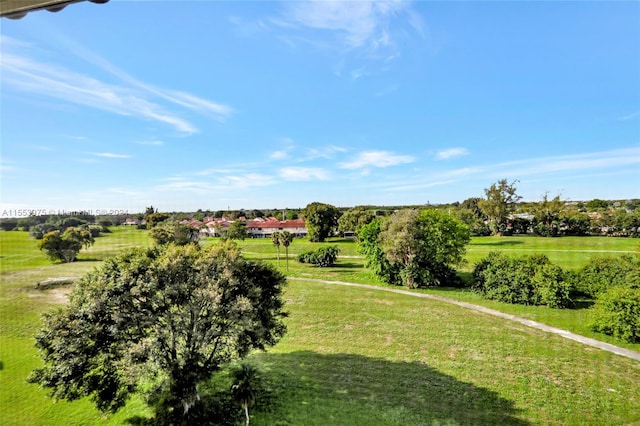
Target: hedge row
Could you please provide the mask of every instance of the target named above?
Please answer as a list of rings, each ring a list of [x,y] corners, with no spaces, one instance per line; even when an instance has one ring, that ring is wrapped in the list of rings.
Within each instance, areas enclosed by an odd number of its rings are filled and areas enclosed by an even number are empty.
[[[515,304],[534,305],[544,305],[555,308],[567,308],[573,306],[573,297],[587,297],[595,300],[591,325],[592,329],[631,342],[640,342],[640,260],[631,256],[594,258],[589,264],[577,271],[565,272],[559,266],[552,264],[546,256],[539,255],[516,257],[509,257],[499,252],[492,252],[475,266],[471,285],[473,290],[481,294],[486,298]]]

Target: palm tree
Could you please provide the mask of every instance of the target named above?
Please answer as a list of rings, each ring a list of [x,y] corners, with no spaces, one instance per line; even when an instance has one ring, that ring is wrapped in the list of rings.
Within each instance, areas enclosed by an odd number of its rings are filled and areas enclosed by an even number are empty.
[[[233,379],[233,383],[231,387],[234,399],[240,404],[244,411],[246,419],[246,425],[249,426],[250,421],[249,414],[249,407],[253,405],[255,401],[259,383],[259,370],[254,366],[247,363],[243,363],[237,368],[231,371],[231,375]]]
[[[294,237],[293,234],[292,234],[287,231],[283,231],[279,236],[280,244],[281,244],[285,247],[286,253],[286,269],[288,272],[288,248],[289,246],[292,242]]]
[[[280,233],[276,231],[271,236],[272,243],[276,246],[277,250],[277,256],[278,268],[280,265],[280,243],[281,245]]]

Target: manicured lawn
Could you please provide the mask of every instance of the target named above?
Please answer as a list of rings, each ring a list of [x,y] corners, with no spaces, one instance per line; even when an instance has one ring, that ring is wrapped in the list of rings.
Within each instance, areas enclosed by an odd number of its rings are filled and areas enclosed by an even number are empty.
[[[581,425],[626,424],[640,420],[640,366],[638,362],[583,346],[573,342],[506,321],[438,302],[425,302],[409,297],[368,290],[302,282],[291,280],[287,295],[291,315],[288,321],[289,333],[279,344],[267,353],[254,354],[252,358],[274,382],[275,402],[266,413],[257,412],[254,418],[255,424],[335,425],[494,424],[572,424]]]
[[[89,249],[81,251],[77,262],[69,264],[52,264],[36,247],[36,241],[30,238],[26,232],[0,231],[0,384],[0,425],[56,425],[123,424],[126,419],[147,411],[141,401],[135,399],[121,412],[114,416],[106,416],[98,412],[88,400],[54,403],[45,392],[34,385],[27,384],[26,379],[30,371],[42,364],[34,345],[34,336],[40,325],[40,317],[43,312],[55,308],[66,301],[65,295],[69,290],[69,286],[47,289],[37,288],[37,284],[48,278],[57,277],[79,277],[98,265],[104,258],[115,254],[124,247],[149,243],[146,232],[132,229],[115,228],[113,233],[96,239],[95,245]]]
[[[289,249],[288,336],[266,353],[256,353],[250,358],[263,368],[272,388],[269,407],[255,407],[252,424],[335,425],[480,424],[632,424],[640,421],[640,363],[507,321],[442,303],[370,290],[296,281],[295,276],[382,285],[364,266],[353,241],[330,241],[324,245],[339,244],[341,257],[336,267],[323,269],[296,263],[295,255],[321,245],[296,239]],[[51,264],[24,232],[0,232],[0,423],[9,425],[90,424],[121,424],[136,415],[148,415],[141,401],[136,399],[115,416],[103,416],[87,401],[53,403],[39,387],[25,383],[27,374],[41,362],[32,343],[41,313],[62,303],[68,287],[39,289],[36,284],[49,277],[78,277],[125,247],[151,244],[146,232],[129,228],[115,228],[113,233],[97,239],[94,247],[80,252],[79,261],[71,264]],[[603,238],[553,239],[491,237],[472,240],[468,257],[477,260],[493,249],[508,250],[514,254],[542,252],[565,268],[578,267],[588,262],[597,249],[615,255],[635,251],[640,240]],[[421,290],[502,310],[639,351],[639,345],[626,345],[586,329],[587,310],[564,310],[510,305],[484,300],[472,293],[442,289]],[[247,256],[277,263],[276,251],[270,240],[247,240],[240,243]],[[284,251],[281,247],[280,270],[285,271]],[[566,255],[565,262],[554,254]]]
[[[593,256],[618,256],[624,254],[640,253],[640,240],[631,238],[589,237],[575,237],[545,238],[530,236],[514,236],[510,237],[474,237],[467,248],[467,259],[469,263],[465,269],[473,269],[473,265],[492,251],[497,250],[513,255],[534,254],[546,254],[551,261],[560,265],[565,269],[576,269],[586,265]]]

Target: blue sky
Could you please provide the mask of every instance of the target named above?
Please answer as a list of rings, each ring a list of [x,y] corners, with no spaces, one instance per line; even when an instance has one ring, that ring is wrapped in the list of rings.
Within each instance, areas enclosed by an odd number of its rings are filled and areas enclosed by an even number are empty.
[[[34,12],[19,20],[2,20],[0,30],[1,209],[142,210],[150,204],[167,211],[303,207],[314,200],[339,206],[447,203],[484,195],[483,190],[499,179],[517,180],[518,193],[528,200],[540,200],[545,193],[571,200],[640,198],[640,2],[308,2],[112,1],[106,4],[78,3],[58,13]]]

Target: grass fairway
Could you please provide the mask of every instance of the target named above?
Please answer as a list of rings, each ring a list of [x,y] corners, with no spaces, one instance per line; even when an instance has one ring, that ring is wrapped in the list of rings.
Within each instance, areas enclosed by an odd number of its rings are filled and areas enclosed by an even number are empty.
[[[467,258],[468,264],[466,269],[472,269],[473,265],[492,251],[502,251],[510,255],[539,254],[545,254],[552,262],[556,263],[565,269],[577,269],[587,264],[593,256],[618,256],[624,254],[640,253],[640,240],[631,238],[589,237],[572,237],[546,238],[531,236],[514,236],[510,237],[473,237],[467,249]]]
[[[640,424],[640,363],[503,320],[443,303],[370,290],[296,281],[295,276],[374,284],[381,284],[364,266],[353,242],[338,241],[342,257],[334,268],[321,269],[296,263],[294,256],[319,245],[296,239],[289,249],[288,334],[276,347],[251,357],[266,370],[273,392],[270,406],[253,412],[252,425],[395,425],[452,424]],[[71,264],[51,264],[24,232],[0,232],[0,425],[77,425],[122,424],[131,417],[149,414],[140,400],[134,399],[116,416],[103,416],[87,401],[53,403],[39,387],[25,383],[26,375],[41,362],[33,344],[41,313],[64,303],[68,287],[37,289],[37,283],[47,278],[80,276],[123,248],[150,244],[146,231],[118,227],[113,233],[96,239],[94,246],[79,253],[79,261]],[[500,243],[516,241],[511,238],[473,239],[468,256],[480,258],[493,249],[513,250],[513,254],[569,249],[575,268],[585,264],[597,249],[619,254],[634,251],[640,241],[627,239],[548,239],[524,238],[522,243]],[[548,308],[516,306],[483,300],[472,293],[441,289],[425,291],[484,305],[576,331],[584,321],[585,310],[553,310]],[[275,248],[269,240],[248,240],[239,243],[248,256],[277,263]],[[625,345],[594,332],[589,336],[638,350],[640,345]],[[281,250],[280,270],[285,271],[284,249]]]
[[[255,424],[335,425],[532,424],[618,425],[640,421],[640,365],[635,361],[610,354],[515,324],[438,302],[427,302],[404,296],[368,290],[303,282],[291,280],[287,293],[290,313],[289,333],[278,345],[267,353],[253,355],[254,361],[263,367],[274,381],[277,394],[276,403],[268,412],[255,414]]]

